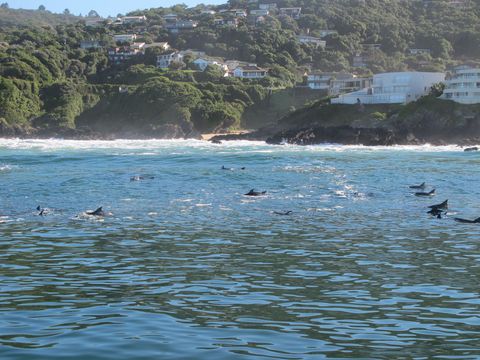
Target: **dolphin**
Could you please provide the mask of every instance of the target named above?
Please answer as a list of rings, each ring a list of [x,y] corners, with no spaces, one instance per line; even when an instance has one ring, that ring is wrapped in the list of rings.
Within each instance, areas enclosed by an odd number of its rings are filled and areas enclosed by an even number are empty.
[[[455,221],[462,223],[480,223],[480,217],[473,220],[471,220],[460,218],[454,218]]]
[[[446,211],[437,208],[433,208],[426,213],[429,214],[438,218],[439,219],[443,218],[442,217],[442,213],[444,213],[446,216]]]
[[[152,176],[145,177],[143,176],[132,176],[130,179],[130,181],[140,181],[148,179],[148,180],[152,180],[155,178]]]
[[[435,210],[447,210],[448,208],[448,199],[443,202],[442,203],[429,206],[430,209]]]
[[[102,207],[98,207],[95,211],[87,211],[85,212],[87,215],[103,217],[105,216],[105,212],[104,212]]]
[[[416,192],[415,195],[418,196],[434,196],[435,192],[435,189],[433,189],[429,192]]]
[[[255,189],[252,189],[247,193],[243,195],[248,196],[258,196],[265,195],[266,193],[266,191],[259,192],[255,191],[253,190]]]
[[[424,189],[426,185],[424,181],[422,184],[418,185],[413,185],[409,186],[409,188],[414,189]]]
[[[291,210],[283,212],[273,211],[274,214],[279,215],[289,215],[294,211],[289,211]]]
[[[44,216],[48,213],[48,209],[44,208],[42,208],[39,206],[37,206],[36,210],[39,211],[38,216]]]

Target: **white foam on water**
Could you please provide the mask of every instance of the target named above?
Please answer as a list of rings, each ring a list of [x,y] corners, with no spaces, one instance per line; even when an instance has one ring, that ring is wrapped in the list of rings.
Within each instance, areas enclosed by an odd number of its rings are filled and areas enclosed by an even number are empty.
[[[106,149],[141,150],[143,155],[155,155],[154,150],[177,148],[182,147],[188,149],[206,149],[220,152],[225,151],[229,151],[238,148],[249,151],[268,153],[275,152],[290,152],[305,151],[316,152],[377,151],[405,151],[428,152],[463,152],[463,148],[456,145],[436,146],[428,144],[422,145],[365,146],[361,145],[352,145],[326,144],[302,146],[298,145],[271,145],[261,141],[249,141],[245,140],[223,141],[221,145],[202,140],[191,139],[153,140],[129,140],[125,139],[109,140],[74,140],[52,139],[0,139],[0,149],[18,149],[27,150],[32,149],[44,151],[67,150],[91,150]],[[133,153],[132,154],[139,155],[139,153]]]

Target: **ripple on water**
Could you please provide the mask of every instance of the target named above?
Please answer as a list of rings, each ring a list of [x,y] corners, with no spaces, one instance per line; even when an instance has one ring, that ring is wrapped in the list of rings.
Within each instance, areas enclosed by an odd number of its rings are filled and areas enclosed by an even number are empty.
[[[159,357],[185,359],[245,359],[398,358],[408,356],[419,358],[479,358],[480,308],[478,285],[479,248],[477,227],[455,224],[450,217],[438,220],[425,215],[430,202],[412,196],[407,186],[424,180],[436,186],[440,200],[448,198],[454,213],[480,213],[479,190],[471,186],[478,179],[480,169],[453,147],[420,147],[372,148],[331,145],[302,147],[231,142],[221,146],[197,141],[145,141],[89,142],[34,140],[0,140],[4,183],[0,190],[0,359],[150,359]],[[83,210],[102,205],[114,214],[102,219],[76,218]],[[251,199],[241,195],[253,187],[267,191],[267,196]],[[129,183],[130,175],[151,174],[155,181]],[[41,218],[34,210],[38,204],[56,210]],[[220,171],[222,164],[236,169],[246,165],[246,171]],[[274,216],[273,211],[293,211],[290,216]]]

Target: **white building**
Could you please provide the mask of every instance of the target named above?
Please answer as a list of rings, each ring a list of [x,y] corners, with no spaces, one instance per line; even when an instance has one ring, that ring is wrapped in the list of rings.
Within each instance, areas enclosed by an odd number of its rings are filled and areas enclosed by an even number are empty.
[[[101,27],[105,25],[106,20],[100,17],[89,17],[85,19],[85,25],[88,27]]]
[[[259,79],[263,78],[267,75],[268,71],[267,69],[263,69],[254,64],[249,64],[249,65],[237,67],[233,72],[233,76],[235,77],[247,79]]]
[[[170,44],[169,46],[168,42],[153,42],[155,43],[145,44],[144,49],[156,47],[161,49],[164,50],[168,50],[170,48]]]
[[[338,95],[352,92],[360,90],[366,88],[371,87],[372,83],[372,78],[368,77],[357,77],[351,74],[337,74],[334,79],[331,80],[330,84],[329,95]]]
[[[447,100],[452,100],[459,103],[466,104],[473,104],[480,103],[480,68],[472,68],[464,66],[465,67],[458,67],[450,78],[445,82],[446,84],[443,94],[440,98]]]
[[[141,23],[147,22],[145,21],[147,20],[146,16],[125,16],[120,18],[124,24]]]
[[[167,30],[172,33],[177,33],[183,30],[191,30],[197,27],[198,26],[198,22],[197,21],[189,20],[179,20],[174,23],[167,24],[166,27]]]
[[[137,35],[135,34],[116,34],[118,35],[113,35],[113,38],[115,42],[120,43],[129,42],[129,43],[134,41],[137,39]]]
[[[122,47],[117,47],[109,49],[108,52],[108,57],[110,61],[114,64],[119,64],[123,62],[127,61],[133,57],[144,53],[141,47],[125,46],[120,46]]]
[[[269,10],[263,9],[255,9],[250,11],[250,14],[256,16],[268,16],[269,14]]]
[[[165,15],[164,14],[163,19],[168,22],[170,21],[173,22],[176,22],[178,18],[178,15],[174,13],[170,13]]]
[[[239,23],[237,18],[232,19],[228,19],[218,18],[219,19],[214,19],[214,25],[218,27],[222,26],[234,28],[237,28]]]
[[[326,44],[326,41],[319,38],[306,35],[300,35],[296,37],[298,41],[303,44],[312,44],[316,47],[318,47],[325,48]]]
[[[176,51],[172,52],[160,55],[157,56],[157,67],[162,68],[160,69],[165,69],[169,68],[172,63],[178,62],[178,63],[182,62],[183,58],[183,55],[179,52]]]
[[[205,71],[208,66],[216,66],[222,70],[225,78],[228,74],[229,70],[227,65],[225,64],[220,60],[202,57],[203,58],[198,58],[192,62],[201,72]]]
[[[370,87],[357,91],[345,94],[331,100],[331,104],[354,104],[358,103],[369,104],[383,104],[406,103],[417,100],[420,97],[428,94],[432,85],[444,81],[445,77],[445,73],[419,72],[396,72],[390,73],[377,74],[373,76],[373,82]]]
[[[307,86],[313,90],[322,90],[327,91],[329,95],[338,95],[344,93],[356,91],[370,86],[372,82],[372,78],[361,78],[349,73],[312,73],[307,75]]]
[[[315,90],[324,90],[328,91],[330,87],[330,83],[333,77],[333,75],[329,73],[312,73],[307,75],[307,85],[310,89]]]

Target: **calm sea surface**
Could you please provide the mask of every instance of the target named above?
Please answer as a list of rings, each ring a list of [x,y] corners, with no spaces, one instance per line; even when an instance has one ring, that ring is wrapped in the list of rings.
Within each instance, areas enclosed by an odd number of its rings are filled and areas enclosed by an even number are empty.
[[[221,146],[197,141],[131,141],[97,142],[0,140],[0,359],[319,359],[330,358],[480,359],[480,225],[454,223],[453,216],[472,218],[480,217],[480,154],[465,153],[455,147],[377,148],[326,146],[311,147],[271,146],[258,143],[233,142]],[[426,215],[427,206],[449,199],[451,215],[439,220]],[[436,188],[437,195],[429,199],[414,197],[407,185],[424,182]],[[100,206],[113,214],[103,220],[81,215]],[[265,197],[249,198],[241,195],[252,188],[269,191]],[[38,216],[37,205],[51,209],[45,217]],[[155,178],[131,182],[131,175],[151,176]],[[294,211],[290,216],[276,215],[274,211]],[[220,170],[222,164],[235,170]]]

